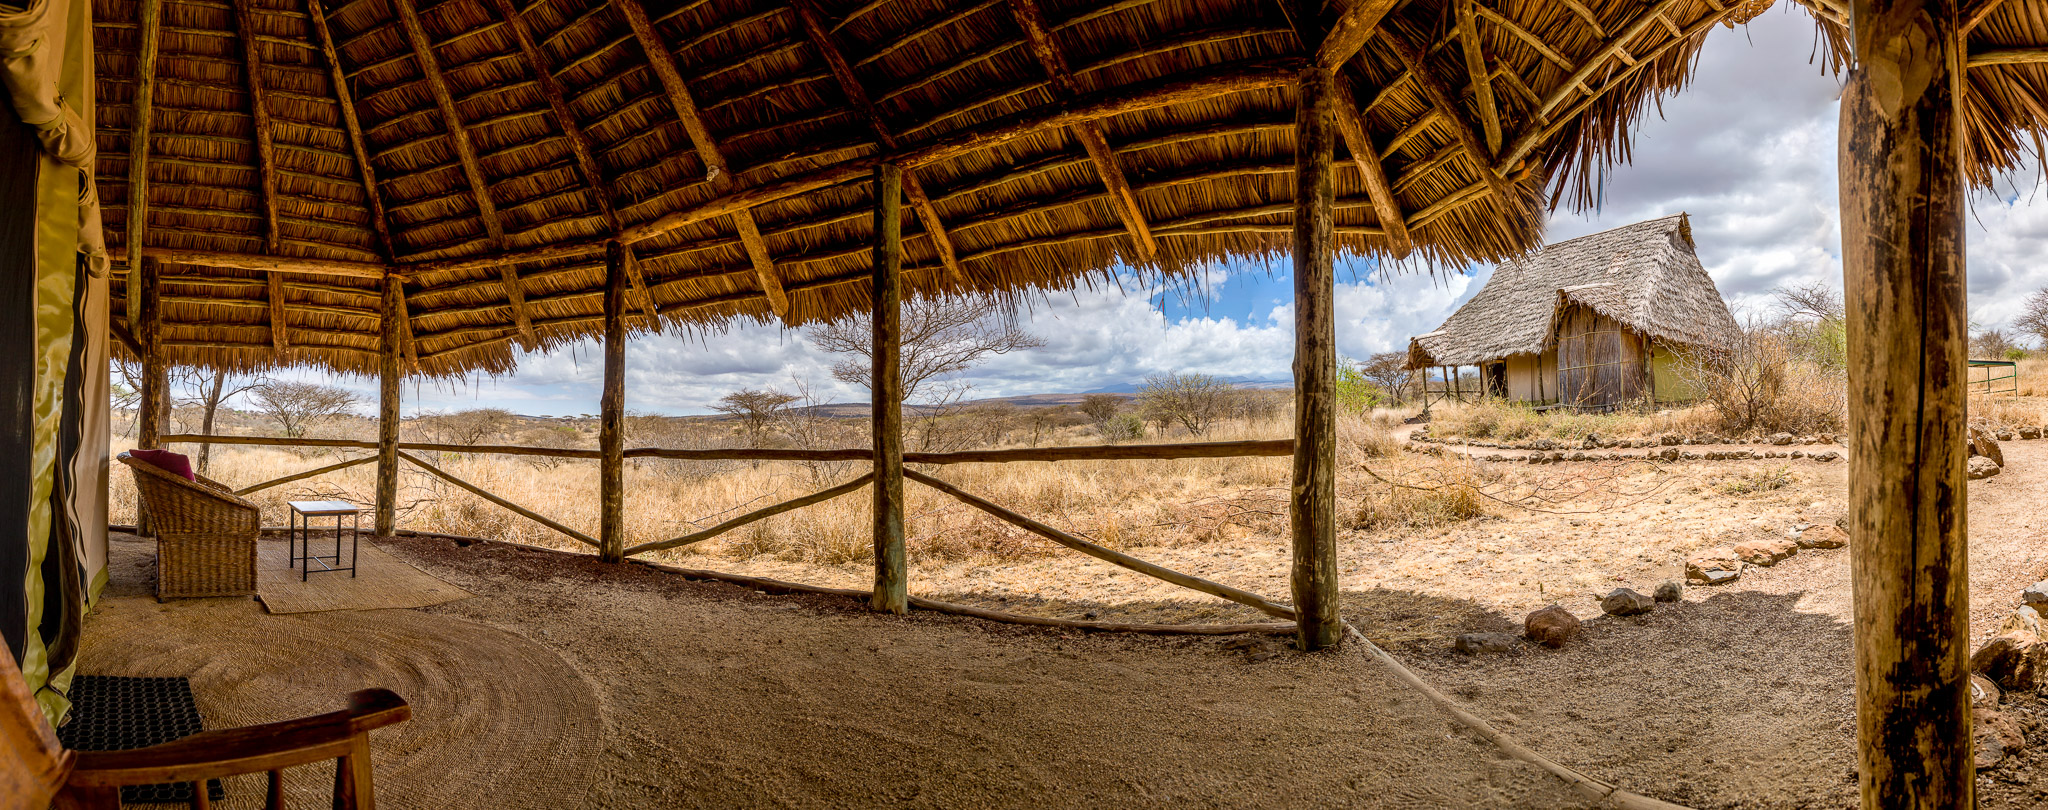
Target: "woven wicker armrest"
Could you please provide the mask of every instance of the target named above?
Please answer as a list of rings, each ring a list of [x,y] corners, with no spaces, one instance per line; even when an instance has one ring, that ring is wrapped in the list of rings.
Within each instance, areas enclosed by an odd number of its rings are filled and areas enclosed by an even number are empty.
[[[198,499],[216,502],[225,507],[243,509],[259,515],[261,510],[256,504],[236,495],[223,484],[199,476],[197,481],[189,480],[149,463],[138,460],[124,452],[116,457],[139,475],[148,475],[152,481],[168,484],[171,489],[164,494],[177,493],[171,497],[186,499]]]

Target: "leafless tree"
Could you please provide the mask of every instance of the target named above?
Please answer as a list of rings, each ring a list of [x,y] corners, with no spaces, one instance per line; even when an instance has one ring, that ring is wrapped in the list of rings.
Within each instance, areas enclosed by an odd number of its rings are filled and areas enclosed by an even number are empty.
[[[1835,324],[1841,323],[1845,316],[1844,302],[1840,292],[1821,281],[1774,288],[1773,293],[1778,297],[1778,305],[1785,315],[1792,318]]]
[[[480,408],[439,414],[425,418],[419,421],[438,441],[449,444],[476,445],[508,432],[516,426],[518,417],[503,408]]]
[[[2024,302],[2021,315],[2012,322],[2013,331],[2033,339],[2044,348],[2048,348],[2048,287],[2032,293]]]
[[[127,428],[121,431],[121,435],[132,437],[136,435],[139,424],[139,407],[141,399],[141,363],[117,357],[113,359],[111,371],[112,378],[110,388],[111,407],[117,411],[129,411],[130,417]]]
[[[2019,348],[2017,344],[2000,329],[1988,329],[1979,332],[1970,339],[1969,352],[1972,359],[2005,360],[2010,353]]]
[[[1098,424],[1106,422],[1123,408],[1126,398],[1110,394],[1090,394],[1084,396],[1079,407],[1082,413]]]
[[[203,435],[213,435],[218,408],[229,399],[250,392],[267,381],[261,374],[240,374],[221,369],[207,369],[199,367],[179,367],[166,373],[171,390],[183,394],[173,398],[174,408],[178,411],[199,416],[199,432]],[[204,473],[209,466],[211,443],[201,443],[198,455],[198,471]]]
[[[272,421],[285,437],[303,438],[310,429],[323,422],[346,413],[360,401],[355,394],[343,388],[299,381],[269,380],[249,391],[249,399],[256,409]]]
[[[1140,408],[1154,422],[1162,425],[1177,423],[1196,436],[1203,435],[1216,420],[1225,414],[1236,387],[1231,383],[1210,375],[1195,373],[1184,374],[1170,372],[1166,374],[1147,377],[1139,395]]]
[[[992,356],[1044,346],[1044,340],[1022,329],[1012,314],[993,299],[980,297],[930,297],[907,300],[901,308],[901,371],[904,401],[917,402],[920,393],[929,394],[927,383],[939,377],[964,371]],[[873,336],[870,317],[864,314],[812,327],[805,332],[822,350],[847,356],[833,366],[832,375],[841,382],[871,389]]]
[[[713,409],[739,420],[750,447],[757,448],[762,447],[770,428],[789,404],[796,401],[798,397],[773,388],[759,389],[748,388],[728,394],[720,399]]]

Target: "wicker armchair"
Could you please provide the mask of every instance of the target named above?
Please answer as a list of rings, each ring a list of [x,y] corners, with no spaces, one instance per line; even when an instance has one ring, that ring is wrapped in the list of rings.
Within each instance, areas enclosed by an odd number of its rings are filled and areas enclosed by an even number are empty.
[[[223,485],[201,476],[195,482],[123,453],[116,458],[131,469],[143,510],[148,514],[158,539],[158,599],[243,595],[254,594],[256,587],[256,542],[260,529],[260,510],[256,505],[236,495]]]

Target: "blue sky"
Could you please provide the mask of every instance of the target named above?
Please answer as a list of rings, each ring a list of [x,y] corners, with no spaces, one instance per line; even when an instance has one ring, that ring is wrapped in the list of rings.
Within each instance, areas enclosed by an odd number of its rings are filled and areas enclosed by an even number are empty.
[[[1841,283],[1835,165],[1839,81],[1814,64],[1815,26],[1795,4],[1783,4],[1744,27],[1714,29],[1690,86],[1647,114],[1633,141],[1633,163],[1607,172],[1597,211],[1558,211],[1547,225],[1550,242],[1682,211],[1691,213],[1700,257],[1739,316],[1768,311],[1772,287],[1812,281]],[[977,397],[1079,391],[1129,384],[1149,374],[1178,371],[1267,379],[1288,377],[1292,343],[1291,281],[1286,261],[1233,263],[1205,268],[1204,297],[1145,287],[1078,291],[1031,302],[1025,323],[1048,341],[1045,348],[1000,357],[966,375]],[[865,393],[830,379],[830,359],[798,332],[747,325],[709,336],[658,335],[636,339],[628,346],[628,409],[648,413],[701,414],[721,395],[741,387],[788,386],[793,378],[808,380],[831,402],[865,401]],[[2048,254],[2048,205],[2032,204],[2040,191],[2032,170],[1976,197],[1970,231],[1970,293],[1976,322],[1993,327],[2011,319],[2024,295],[2048,283],[2048,268],[2036,268],[2036,258]],[[1435,276],[1412,270],[1379,275],[1370,261],[1345,259],[1338,264],[1339,351],[1355,357],[1404,348],[1410,335],[1428,331],[1484,284],[1489,266]],[[407,385],[406,413],[500,406],[522,413],[562,415],[596,412],[601,361],[595,343],[522,357],[517,373],[462,382]],[[373,382],[344,381],[372,398]]]

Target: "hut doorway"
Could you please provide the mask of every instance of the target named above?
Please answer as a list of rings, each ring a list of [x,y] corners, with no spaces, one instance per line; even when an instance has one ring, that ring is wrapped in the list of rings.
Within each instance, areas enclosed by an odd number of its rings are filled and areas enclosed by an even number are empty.
[[[1505,362],[1493,362],[1483,367],[1485,393],[1487,397],[1508,399],[1509,394],[1508,390],[1506,366]]]
[[[1644,341],[1617,321],[1582,305],[1571,305],[1560,313],[1557,323],[1557,367],[1560,402],[1582,408],[1609,408],[1644,395],[1646,385]]]

